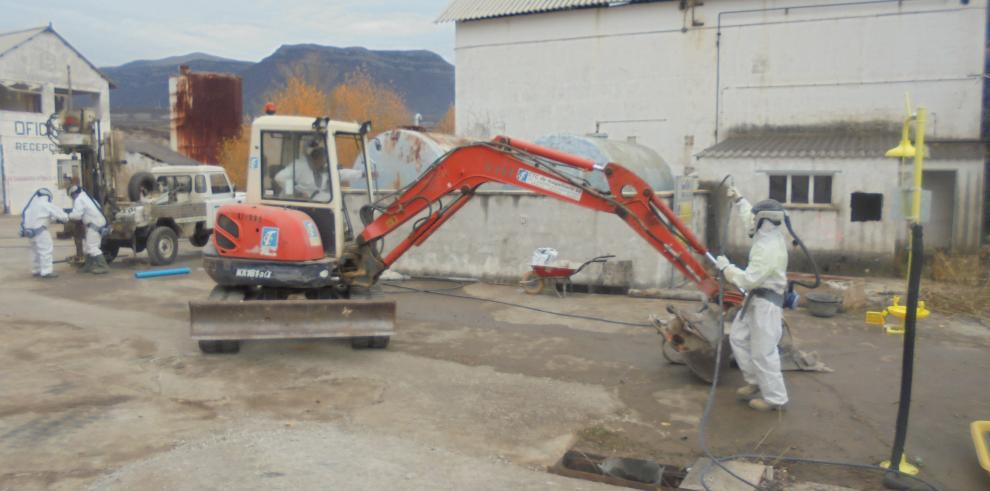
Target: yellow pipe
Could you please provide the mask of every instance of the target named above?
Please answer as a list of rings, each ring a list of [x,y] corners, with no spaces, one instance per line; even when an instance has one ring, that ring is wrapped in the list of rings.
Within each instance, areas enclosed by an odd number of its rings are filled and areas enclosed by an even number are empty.
[[[916,224],[921,224],[922,178],[925,149],[924,137],[925,131],[926,111],[924,107],[918,107],[915,119],[915,154],[914,159],[912,200],[911,215],[911,221]],[[909,233],[908,242],[908,271],[907,277],[910,278],[911,261],[913,253],[913,237]]]
[[[915,134],[915,149],[916,149],[914,161],[914,179],[912,201],[912,218],[915,223],[921,223],[921,217],[922,178],[925,149],[925,144],[924,140],[925,134],[926,112],[925,107],[918,107],[916,115]]]

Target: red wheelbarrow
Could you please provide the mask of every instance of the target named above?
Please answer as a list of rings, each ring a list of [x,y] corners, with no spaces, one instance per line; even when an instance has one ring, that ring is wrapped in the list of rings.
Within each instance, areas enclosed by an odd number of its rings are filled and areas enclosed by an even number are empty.
[[[586,261],[576,268],[567,267],[562,265],[531,265],[532,270],[525,273],[520,281],[520,285],[527,294],[539,294],[548,286],[552,287],[559,296],[566,296],[568,287],[571,283],[570,279],[581,271],[587,266],[594,263],[604,263],[615,255],[602,255]],[[562,286],[558,291],[557,285]]]

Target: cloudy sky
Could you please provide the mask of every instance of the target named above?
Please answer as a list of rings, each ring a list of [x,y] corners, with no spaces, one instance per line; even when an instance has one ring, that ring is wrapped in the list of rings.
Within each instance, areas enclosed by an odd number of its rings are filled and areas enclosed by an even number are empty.
[[[362,46],[374,49],[428,49],[453,62],[453,25],[433,23],[450,0],[182,0],[116,0],[86,1],[47,0],[5,2],[0,20],[0,32],[24,29],[53,23],[54,28],[97,66],[113,66],[139,59],[156,59],[198,51],[239,60],[256,61],[270,54],[281,45],[307,43],[338,46]]]

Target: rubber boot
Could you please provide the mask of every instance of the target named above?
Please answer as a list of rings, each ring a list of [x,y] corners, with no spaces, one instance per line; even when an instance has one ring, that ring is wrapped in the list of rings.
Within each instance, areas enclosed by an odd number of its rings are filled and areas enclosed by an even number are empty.
[[[87,255],[85,257],[85,261],[81,267],[76,272],[82,273],[86,273],[90,272],[93,266],[93,258]]]
[[[92,265],[89,271],[92,274],[107,274],[109,271],[109,267],[104,256],[100,255],[98,256],[92,256]]]
[[[737,398],[741,400],[748,401],[758,397],[760,391],[758,385],[751,385],[747,384],[747,385],[740,387],[736,392]]]
[[[782,410],[784,409],[784,406],[774,404],[770,403],[765,400],[760,398],[750,400],[748,404],[750,408],[759,411],[764,412]]]

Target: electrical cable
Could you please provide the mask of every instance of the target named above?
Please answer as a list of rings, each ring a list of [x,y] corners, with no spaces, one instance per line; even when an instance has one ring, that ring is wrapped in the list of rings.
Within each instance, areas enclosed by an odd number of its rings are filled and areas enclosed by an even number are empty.
[[[433,294],[449,297],[491,303],[533,311],[562,317],[593,321],[601,322],[611,324],[638,327],[653,327],[652,324],[622,321],[602,318],[577,314],[572,314],[552,311],[520,304],[493,299],[448,293],[444,290],[433,290],[410,287],[399,285],[392,283],[380,282],[385,285],[414,292]]]

